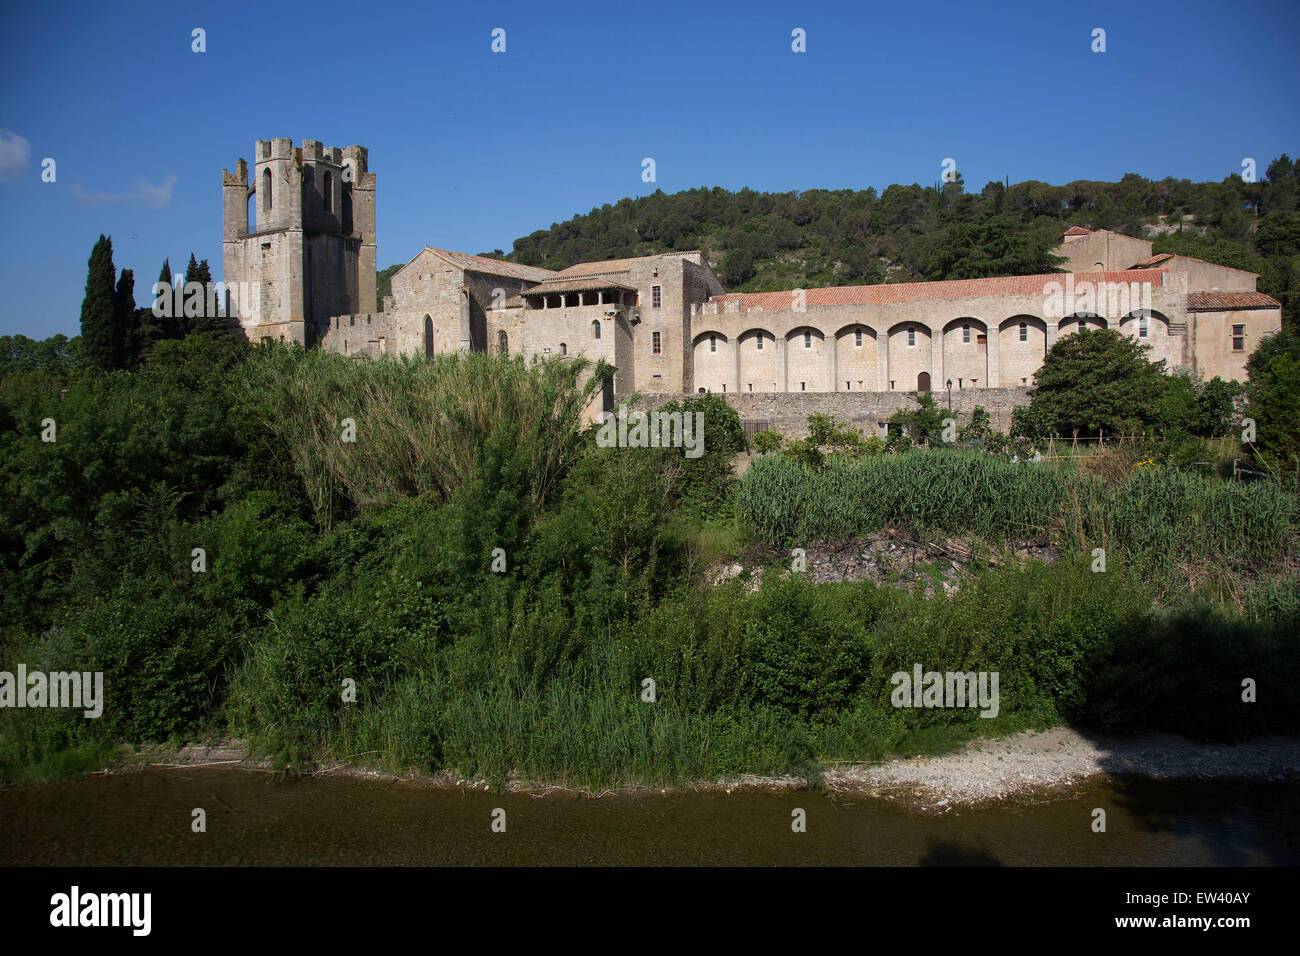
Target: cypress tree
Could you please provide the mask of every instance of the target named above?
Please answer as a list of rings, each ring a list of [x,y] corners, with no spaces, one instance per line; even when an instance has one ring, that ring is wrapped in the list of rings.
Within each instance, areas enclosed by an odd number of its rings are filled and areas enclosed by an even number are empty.
[[[114,332],[113,336],[115,360],[114,368],[125,368],[133,366],[137,360],[140,344],[136,329],[136,304],[134,298],[134,288],[133,269],[123,269],[116,288],[115,297]]]
[[[101,234],[95,245],[88,263],[88,275],[81,313],[81,333],[86,355],[91,364],[105,370],[116,368],[115,335],[117,307],[114,280],[116,273],[112,258],[111,240]]]
[[[156,327],[156,337],[172,339],[181,337],[180,331],[183,326],[183,317],[176,315],[174,310],[171,315],[159,318],[155,318],[151,324]],[[165,283],[168,288],[172,290],[172,308],[175,309],[175,297],[173,283],[175,278],[172,273],[169,258],[165,258],[159,276],[158,283]]]

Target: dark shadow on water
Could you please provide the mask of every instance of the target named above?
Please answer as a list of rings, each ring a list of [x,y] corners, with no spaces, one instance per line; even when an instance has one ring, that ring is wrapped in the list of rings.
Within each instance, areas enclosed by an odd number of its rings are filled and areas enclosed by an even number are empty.
[[[982,849],[960,846],[955,844],[931,841],[925,853],[918,861],[918,865],[924,867],[1002,867],[1003,863]]]

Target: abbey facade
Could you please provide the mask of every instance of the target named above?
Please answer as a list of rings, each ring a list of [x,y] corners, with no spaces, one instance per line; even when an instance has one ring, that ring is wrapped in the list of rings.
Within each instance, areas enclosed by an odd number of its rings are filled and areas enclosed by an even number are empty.
[[[1056,339],[1086,328],[1114,328],[1150,346],[1150,356],[1210,377],[1245,380],[1245,362],[1258,341],[1281,328],[1281,304],[1256,289],[1257,274],[1179,256],[1151,254],[1151,242],[1107,231],[1069,228],[1057,252],[1068,260],[1061,274],[728,294],[698,251],[575,264],[557,272],[426,246],[392,278],[392,294],[375,313],[375,180],[365,147],[325,148],[317,141],[274,140],[257,142],[251,182],[243,159],[233,175],[223,170],[225,284],[239,293],[229,312],[231,325],[253,340],[280,338],[353,356],[491,349],[513,354],[604,358],[616,368],[612,396],[692,393],[911,393],[919,390],[1018,389],[1029,384]]]

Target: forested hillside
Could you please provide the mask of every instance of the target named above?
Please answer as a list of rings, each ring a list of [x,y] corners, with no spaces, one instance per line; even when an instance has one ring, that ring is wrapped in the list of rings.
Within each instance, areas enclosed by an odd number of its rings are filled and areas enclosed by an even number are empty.
[[[1300,300],[1300,219],[1297,208],[1299,165],[1284,155],[1267,165],[1264,178],[1250,184],[1235,175],[1216,183],[1172,179],[1153,181],[1131,173],[1118,182],[1077,181],[1058,187],[1034,180],[1008,186],[993,181],[978,192],[968,192],[961,181],[932,187],[892,185],[883,191],[815,190],[772,193],[705,188],[620,200],[516,240],[511,253],[485,253],[522,263],[557,269],[579,262],[701,248],[729,291],[769,291],[800,287],[966,278],[1053,271],[1057,262],[1049,253],[1069,225],[1109,229],[1154,239],[1156,252],[1177,252],[1260,273],[1259,288],[1283,301],[1287,324],[1293,323]],[[380,303],[394,270],[380,272]]]

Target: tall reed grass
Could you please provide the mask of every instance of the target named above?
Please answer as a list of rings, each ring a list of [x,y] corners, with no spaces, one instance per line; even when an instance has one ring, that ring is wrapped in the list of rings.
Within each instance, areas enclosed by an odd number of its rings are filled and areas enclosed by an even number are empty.
[[[444,354],[428,359],[414,357],[354,359],[323,351],[269,345],[259,348],[242,367],[236,393],[269,429],[279,450],[288,455],[301,478],[320,525],[326,528],[350,505],[362,509],[428,493],[443,502],[470,477],[488,438],[497,433],[524,457],[530,495],[537,506],[549,496],[558,476],[577,453],[582,414],[613,370],[605,363],[573,359],[526,360],[479,353]],[[355,422],[355,441],[343,441],[345,418]]]

